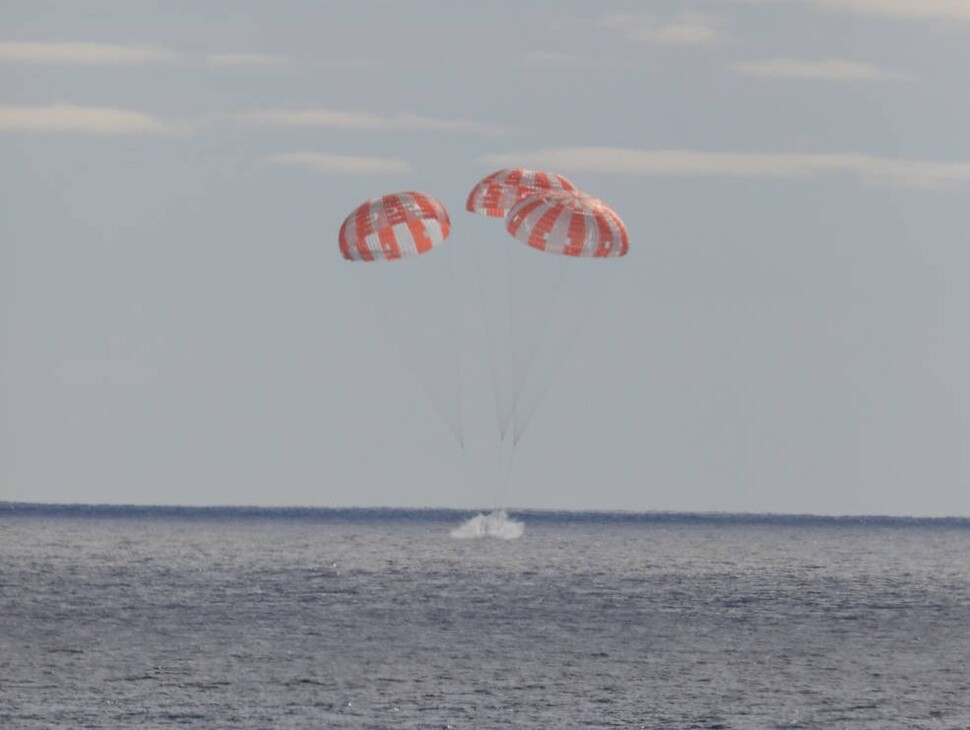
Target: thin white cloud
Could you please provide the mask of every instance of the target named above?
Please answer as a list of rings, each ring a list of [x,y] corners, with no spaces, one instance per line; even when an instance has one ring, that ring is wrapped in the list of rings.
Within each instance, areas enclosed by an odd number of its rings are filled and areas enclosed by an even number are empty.
[[[374,58],[360,57],[355,58],[306,60],[301,64],[306,68],[310,68],[321,71],[334,71],[368,69],[384,67],[388,65],[384,60]]]
[[[755,5],[766,5],[797,4],[808,5],[825,10],[863,16],[901,19],[906,20],[947,20],[970,21],[970,0],[730,0],[731,2]]]
[[[206,57],[205,61],[207,65],[217,67],[237,67],[241,66],[258,67],[269,67],[286,65],[291,62],[287,56],[277,55],[245,53],[225,53],[223,54],[212,54]]]
[[[574,67],[586,64],[586,60],[579,56],[539,50],[526,53],[525,58],[529,63],[540,65],[559,67]]]
[[[970,185],[970,162],[947,162],[912,159],[885,158],[855,153],[835,154],[814,154],[810,153],[780,154],[703,152],[687,150],[646,150],[588,146],[553,148],[518,154],[493,154],[481,158],[481,162],[490,166],[523,166],[560,171],[647,176],[678,176],[748,178],[809,178],[827,175],[850,175],[867,185],[938,189],[959,188]]]
[[[300,110],[265,110],[249,112],[237,115],[237,121],[250,126],[291,128],[296,127],[313,127],[368,131],[405,131],[452,132],[491,135],[502,133],[501,128],[490,124],[461,119],[439,119],[408,113],[386,116],[364,111],[344,111],[322,108]]]
[[[828,9],[860,15],[917,20],[970,20],[970,0],[808,0],[816,5]]]
[[[633,41],[668,46],[698,46],[709,45],[723,41],[727,37],[718,27],[718,20],[711,16],[697,13],[685,12],[671,18],[663,18],[647,13],[617,13],[606,15],[599,20],[599,25],[618,32]]]
[[[399,175],[411,173],[413,169],[407,161],[397,158],[338,155],[303,151],[269,156],[266,160],[272,164],[298,167],[315,172],[360,175]]]
[[[737,74],[762,78],[812,80],[849,81],[881,81],[906,79],[906,75],[882,69],[872,64],[841,59],[827,59],[815,60],[784,58],[774,58],[738,62],[731,64],[732,70]]]
[[[96,65],[132,65],[173,63],[181,60],[181,54],[167,47],[154,45],[87,42],[0,42],[0,61],[45,64]]]
[[[186,134],[189,130],[185,124],[132,110],[108,107],[79,106],[71,104],[56,104],[47,106],[0,106],[0,132],[53,133],[69,133],[111,136],[116,135],[150,135],[173,136]]]
[[[0,62],[59,65],[106,66],[156,65],[167,64],[192,65],[203,64],[214,67],[256,67],[281,66],[290,63],[291,59],[285,55],[250,53],[222,53],[205,55],[191,54],[160,45],[89,42],[0,42]],[[350,68],[361,62],[353,60],[343,64],[342,68]]]

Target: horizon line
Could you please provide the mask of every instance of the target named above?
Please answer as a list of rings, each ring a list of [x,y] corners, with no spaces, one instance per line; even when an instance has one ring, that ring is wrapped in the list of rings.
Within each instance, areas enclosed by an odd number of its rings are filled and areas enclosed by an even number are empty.
[[[73,502],[67,503],[0,500],[0,515],[18,512],[44,512],[75,513],[99,511],[102,515],[142,512],[204,516],[219,512],[251,517],[288,515],[293,516],[357,516],[386,517],[412,515],[462,515],[470,513],[486,513],[502,509],[509,513],[546,520],[577,521],[583,520],[640,521],[686,520],[698,522],[806,522],[908,524],[933,522],[953,524],[970,527],[970,515],[937,515],[933,516],[874,514],[823,514],[800,512],[749,512],[676,510],[576,509],[521,507],[490,508],[486,507],[342,506],[216,504],[200,505]]]

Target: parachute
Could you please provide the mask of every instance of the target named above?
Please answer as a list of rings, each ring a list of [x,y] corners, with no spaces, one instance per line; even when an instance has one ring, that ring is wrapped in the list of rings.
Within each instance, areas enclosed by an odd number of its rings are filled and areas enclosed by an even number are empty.
[[[510,235],[534,248],[550,253],[578,257],[618,257],[626,255],[629,249],[628,235],[624,224],[617,214],[599,199],[580,192],[570,191],[545,191],[522,199],[509,211],[506,220],[506,227]]]
[[[466,211],[479,217],[504,219],[503,245],[495,245],[496,236],[483,246],[471,245],[471,236],[464,236],[462,247],[448,246],[447,255],[419,265],[388,268],[388,278],[366,277],[366,284],[379,287],[368,294],[384,317],[402,316],[401,323],[389,323],[389,329],[409,358],[417,380],[421,380],[460,446],[477,495],[484,482],[492,482],[494,515],[506,506],[502,494],[510,477],[512,461],[520,440],[582,328],[595,316],[593,310],[602,304],[602,290],[584,299],[577,289],[568,289],[562,302],[566,271],[576,273],[581,286],[595,280],[585,259],[617,259],[629,253],[628,231],[619,216],[603,201],[582,191],[562,175],[545,171],[509,168],[492,172],[473,186],[466,199]],[[386,195],[363,202],[346,217],[339,231],[339,252],[348,261],[375,262],[419,257],[440,246],[451,235],[451,221],[444,205],[430,194],[410,191]],[[469,453],[462,402],[463,374],[461,333],[476,332],[467,318],[460,320],[460,297],[476,288],[456,281],[455,259],[475,267],[486,342],[471,340],[472,346],[484,346],[487,357],[469,359],[470,366],[487,363],[490,369],[497,416],[493,453],[476,467]],[[437,357],[447,351],[439,344],[420,344],[416,340],[438,325],[453,334],[455,358]],[[543,363],[540,356],[541,345],[554,342],[558,327],[561,347]],[[486,287],[482,270],[492,264],[492,287]],[[438,302],[430,302],[435,285],[447,288]],[[536,389],[528,393],[530,373],[538,371]],[[444,261],[451,265],[448,271],[432,270]],[[419,317],[414,309],[423,303],[430,305]],[[418,364],[420,356],[436,358],[434,362]],[[393,296],[380,288],[395,290]]]
[[[522,199],[543,190],[573,191],[576,187],[561,175],[519,168],[497,170],[477,183],[470,192],[466,204],[466,211],[490,217],[505,217],[511,208]]]
[[[602,291],[596,292],[597,284],[610,272],[589,270],[588,259],[617,259],[629,252],[629,236],[621,218],[603,201],[577,188],[571,181],[554,172],[513,168],[495,171],[478,181],[467,196],[466,211],[489,218],[504,217],[505,233],[530,248],[523,250],[551,255],[534,258],[515,245],[480,247],[479,258],[479,287],[498,416],[499,453],[506,462],[504,481],[500,479],[495,491],[505,490],[519,443],[573,348],[582,342],[581,333],[596,318],[597,309],[604,305]],[[491,261],[491,286],[487,285],[482,273]]]
[[[444,241],[450,233],[450,219],[446,209],[438,200],[428,194],[417,192],[403,192],[383,196],[362,203],[344,220],[339,233],[339,244],[341,253],[345,259],[362,261],[393,260],[413,255],[425,253]]]
[[[429,262],[424,255],[439,248],[449,238],[451,223],[447,209],[437,198],[424,192],[407,191],[388,194],[362,202],[344,219],[338,234],[339,251],[346,261],[372,263],[360,271],[359,287],[366,300],[375,303],[367,312],[378,315],[389,341],[394,342],[411,370],[412,379],[422,386],[459,445],[464,448],[461,393],[461,337],[450,302],[454,299],[454,262],[433,257]],[[419,265],[415,268],[403,263],[391,267],[373,266],[373,262],[410,260]]]

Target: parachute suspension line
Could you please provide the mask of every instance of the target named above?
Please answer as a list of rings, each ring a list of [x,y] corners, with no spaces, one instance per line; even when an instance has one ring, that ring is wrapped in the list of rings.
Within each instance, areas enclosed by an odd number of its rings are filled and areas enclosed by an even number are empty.
[[[498,337],[493,338],[485,292],[484,279],[482,272],[481,252],[476,251],[475,258],[475,270],[482,315],[482,320],[485,332],[488,365],[492,382],[496,413],[499,441],[503,439],[501,395],[501,388],[496,361],[496,352],[497,348],[495,341]]]
[[[471,485],[475,500],[478,507],[484,507],[485,499],[483,495],[483,489],[480,480],[472,466],[470,458],[467,450],[463,448],[462,453],[462,462],[465,468],[467,476]]]
[[[388,314],[389,308],[379,301],[377,308],[381,315],[380,320],[382,324],[387,331],[390,339],[396,343],[398,351],[401,352],[411,371],[413,379],[419,383],[432,404],[435,410],[448,426],[450,432],[460,446],[464,448],[460,422],[456,425],[449,415],[448,410],[442,403],[432,387],[427,380]]]
[[[514,436],[517,424],[517,411],[522,393],[528,382],[534,363],[558,305],[563,282],[565,277],[565,263],[561,257],[557,262],[556,278],[554,282],[552,291],[545,303],[539,331],[527,351],[526,365],[518,375],[513,392],[510,412],[503,429],[503,437],[511,425]],[[518,443],[518,438],[514,437],[514,445]]]
[[[506,449],[507,455],[502,454],[503,460],[501,467],[501,473],[496,484],[496,503],[504,508],[508,506],[505,502],[505,498],[511,480],[512,464],[516,452],[515,445],[510,440],[502,443],[508,445]]]
[[[505,250],[505,266],[508,306],[508,345],[504,350],[504,376],[511,379],[514,360],[512,352],[516,340],[514,327],[516,306],[515,288],[513,284],[512,246],[503,246]],[[508,421],[511,417],[511,410],[508,417],[503,412],[500,417],[499,433],[500,443],[504,443],[505,438],[508,427]],[[514,398],[514,387],[507,397]]]
[[[456,350],[455,355],[455,379],[457,394],[458,418],[458,442],[464,452],[465,450],[463,420],[464,422],[462,390],[462,354],[463,346],[462,329],[459,324],[459,308],[457,304],[460,294],[458,290],[456,272],[455,255],[453,251],[449,251],[449,281],[452,295],[450,299],[456,306],[449,307],[452,311],[449,321]]]
[[[595,298],[593,305],[581,307],[581,315],[576,318],[567,318],[574,325],[567,332],[564,338],[564,347],[561,356],[553,359],[552,369],[547,374],[542,383],[534,401],[524,412],[520,423],[517,419],[513,424],[513,443],[516,447],[526,431],[539,407],[548,394],[555,378],[569,360],[572,353],[577,343],[581,341],[581,336],[595,319],[595,315],[598,310]],[[602,307],[602,300],[598,303]]]

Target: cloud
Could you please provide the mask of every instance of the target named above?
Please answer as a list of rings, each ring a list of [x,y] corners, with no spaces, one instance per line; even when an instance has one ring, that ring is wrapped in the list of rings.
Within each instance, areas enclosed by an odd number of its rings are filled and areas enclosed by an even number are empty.
[[[212,54],[206,57],[205,61],[207,65],[217,67],[236,67],[240,66],[261,67],[281,66],[290,63],[290,59],[286,56],[261,54],[241,53],[225,53],[223,54]]]
[[[823,8],[860,15],[918,20],[970,20],[970,0],[808,0],[814,4]]]
[[[389,116],[385,116],[363,111],[343,111],[321,108],[301,110],[265,110],[249,112],[237,115],[237,121],[250,126],[273,127],[316,127],[365,131],[406,131],[451,132],[492,135],[502,133],[501,128],[490,124],[460,119],[446,120],[405,113]]]
[[[787,58],[774,58],[732,63],[731,67],[737,74],[765,78],[786,79],[847,81],[871,81],[900,80],[907,77],[901,74],[884,70],[871,64],[839,59],[810,60]]]
[[[893,18],[907,20],[970,20],[970,0],[731,0],[731,2],[755,5],[767,5],[796,4],[809,5],[825,10],[863,16]]]
[[[493,154],[481,158],[481,163],[497,167],[525,166],[559,171],[648,176],[675,176],[753,178],[811,178],[826,175],[851,175],[866,185],[939,189],[958,188],[970,185],[970,162],[945,162],[925,160],[885,158],[855,153],[833,154],[796,153],[791,154],[731,153],[679,150],[646,150],[588,146],[553,148],[518,154]]]
[[[672,18],[662,19],[648,13],[617,13],[604,16],[599,20],[599,25],[619,32],[631,40],[665,46],[697,46],[715,44],[726,37],[717,27],[717,20],[711,16],[695,13],[682,13]]]
[[[575,69],[573,70],[612,68],[630,66],[629,60],[608,56],[589,56],[575,55],[551,51],[535,50],[524,54],[522,58],[527,64],[555,69]]]
[[[412,173],[413,169],[407,161],[396,158],[390,158],[338,155],[302,151],[271,156],[265,159],[272,164],[299,167],[315,172],[362,175],[398,175]]]
[[[583,65],[587,62],[580,56],[537,50],[526,54],[525,58],[528,62],[540,65],[559,67],[574,67]]]
[[[57,133],[71,133],[101,135],[151,135],[174,136],[188,133],[186,125],[140,112],[120,108],[81,106],[69,104],[55,104],[48,106],[0,106],[0,132]]]
[[[165,46],[158,45],[85,42],[0,42],[0,61],[56,65],[82,65],[95,66],[168,64],[197,65],[201,63],[214,67],[254,67],[281,66],[289,63],[291,59],[282,55],[251,53],[229,53],[211,54],[204,56],[186,54]],[[350,67],[345,63],[343,67]]]
[[[123,44],[88,42],[0,42],[0,61],[7,61],[46,64],[103,65],[121,65],[165,63],[172,63],[180,60],[180,54],[169,48],[162,46],[134,44]]]

